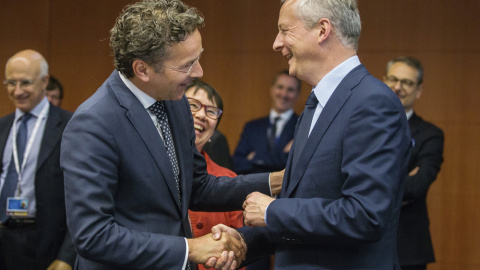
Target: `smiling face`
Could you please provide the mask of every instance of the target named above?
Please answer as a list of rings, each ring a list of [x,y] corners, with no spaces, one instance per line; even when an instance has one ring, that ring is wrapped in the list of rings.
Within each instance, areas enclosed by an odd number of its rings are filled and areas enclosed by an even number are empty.
[[[417,99],[420,98],[422,91],[422,85],[418,83],[418,70],[402,62],[397,62],[392,64],[388,70],[387,74],[384,78],[384,82],[396,93],[403,105],[406,113],[413,109],[414,104]]]
[[[190,66],[197,60],[201,53],[202,49],[202,41],[201,36],[198,30],[196,30],[186,38],[187,39],[173,46],[167,51],[168,59],[154,67],[150,66],[147,67],[147,84],[141,89],[146,93],[156,100],[179,100],[182,98],[188,84],[196,78],[199,78],[203,76],[203,70],[199,62],[192,67],[190,74],[179,71],[185,66]],[[179,70],[172,69],[166,67],[173,67]]]
[[[31,51],[23,51],[12,57],[7,64],[5,73],[7,82],[9,80],[16,80],[17,84],[15,87],[7,88],[9,98],[17,108],[24,112],[28,112],[41,102],[41,100],[45,97],[46,87],[48,83],[48,75],[41,76],[41,69],[40,62],[44,61],[42,56],[35,52]],[[17,82],[24,80],[31,80],[33,84],[22,86]]]
[[[273,109],[278,113],[282,113],[288,110],[293,109],[295,104],[298,99],[299,95],[298,82],[296,78],[289,76],[285,74],[279,74],[275,82],[271,87],[271,91],[272,105]]]
[[[273,47],[274,50],[282,53],[282,55],[288,59],[289,69],[289,74],[307,82],[313,84],[309,72],[311,72],[316,61],[315,50],[318,46],[318,33],[315,29],[309,30],[306,29],[304,23],[295,16],[296,1],[292,0],[283,4],[281,8],[278,23],[278,27],[279,31],[274,42]]]
[[[195,143],[198,151],[201,152],[203,148],[213,134],[218,122],[218,119],[214,120],[206,116],[205,111],[205,107],[202,107],[199,111],[195,112],[192,111],[193,118],[196,137]],[[193,98],[199,101],[204,105],[211,106],[217,106],[216,102],[209,99],[206,91],[201,88],[196,91],[193,87],[188,90],[185,94],[188,98]]]

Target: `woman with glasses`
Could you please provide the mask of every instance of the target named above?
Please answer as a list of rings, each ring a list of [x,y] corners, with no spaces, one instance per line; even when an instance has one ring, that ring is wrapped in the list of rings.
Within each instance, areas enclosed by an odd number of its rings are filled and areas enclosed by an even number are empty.
[[[233,177],[237,175],[230,170],[220,166],[213,162],[203,148],[212,136],[220,121],[223,109],[223,103],[219,94],[212,86],[200,80],[196,80],[187,87],[185,94],[189,101],[194,123],[196,138],[195,142],[197,149],[205,158],[207,165],[207,169],[208,173],[217,176],[226,176]],[[201,212],[189,211],[191,224],[194,237],[199,237],[210,233],[212,227],[220,223],[224,224],[230,227],[238,228],[243,226],[243,211],[221,212]],[[202,265],[198,265],[199,270],[205,269]]]

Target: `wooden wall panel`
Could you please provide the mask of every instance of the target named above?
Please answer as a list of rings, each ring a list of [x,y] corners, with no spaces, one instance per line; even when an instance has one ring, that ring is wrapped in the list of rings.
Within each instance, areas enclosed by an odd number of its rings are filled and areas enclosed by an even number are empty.
[[[478,81],[480,70],[480,36],[477,31],[480,27],[480,1],[472,0],[405,1],[385,0],[358,0],[363,27],[358,54],[363,64],[379,79],[384,75],[386,61],[400,55],[411,55],[420,59],[425,67],[424,92],[415,109],[421,116],[442,128],[445,133],[445,161],[437,181],[433,185],[428,195],[432,233],[437,262],[429,266],[429,270],[464,269],[480,269],[480,237],[480,183],[477,179],[480,174],[480,146],[478,139],[480,132],[480,120]],[[93,93],[114,69],[108,45],[109,30],[125,4],[134,1],[120,0],[69,0],[32,0],[20,1],[0,0],[0,73],[3,78],[5,62],[12,54],[22,49],[33,48],[44,54],[50,64],[51,73],[58,77],[65,86],[64,108],[73,110]],[[225,103],[225,114],[219,129],[227,135],[232,152],[236,146],[243,126],[248,120],[267,114],[270,106],[269,89],[274,74],[287,66],[286,60],[271,48],[277,32],[276,27],[280,5],[278,0],[259,1],[255,0],[234,1],[218,0],[184,0],[189,4],[196,6],[206,17],[206,27],[201,30],[205,51],[200,62],[205,71],[204,79],[220,91]],[[5,92],[0,93],[0,116],[10,112],[14,109]],[[301,112],[311,87],[305,84],[296,111]]]

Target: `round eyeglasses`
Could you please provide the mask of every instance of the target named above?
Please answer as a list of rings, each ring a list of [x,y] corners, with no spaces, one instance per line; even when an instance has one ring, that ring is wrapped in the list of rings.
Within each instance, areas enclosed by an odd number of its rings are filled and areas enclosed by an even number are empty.
[[[205,105],[200,102],[199,100],[192,98],[188,98],[188,103],[189,101],[191,111],[193,112],[197,112],[201,110],[203,106],[204,107],[205,113],[206,116],[214,120],[216,120],[221,116],[222,112],[222,110],[217,107],[209,105]]]

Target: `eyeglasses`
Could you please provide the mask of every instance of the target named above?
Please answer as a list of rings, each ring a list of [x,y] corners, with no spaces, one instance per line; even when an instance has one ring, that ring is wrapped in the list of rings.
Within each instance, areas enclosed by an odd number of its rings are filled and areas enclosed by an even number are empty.
[[[216,120],[221,116],[222,112],[222,110],[217,107],[208,105],[203,105],[200,101],[193,98],[188,98],[189,104],[190,104],[190,108],[192,112],[196,112],[200,111],[203,106],[205,109],[205,115],[210,118],[214,120]]]
[[[413,81],[408,79],[403,79],[401,80],[397,78],[394,76],[387,76],[385,80],[385,83],[390,87],[396,85],[399,81],[401,86],[403,89],[411,89],[415,87],[416,86],[416,82]]]
[[[24,79],[17,80],[13,79],[7,79],[9,80],[4,80],[3,83],[6,87],[7,89],[11,90],[16,88],[17,84],[21,85],[20,86],[20,88],[25,88],[31,86],[34,82],[34,80]]]
[[[187,73],[187,75],[190,75],[192,71],[194,66],[198,63],[201,56],[204,50],[202,47],[200,54],[194,61],[190,66],[189,64],[179,67],[172,67],[164,65],[163,66],[172,70],[184,73]]]

